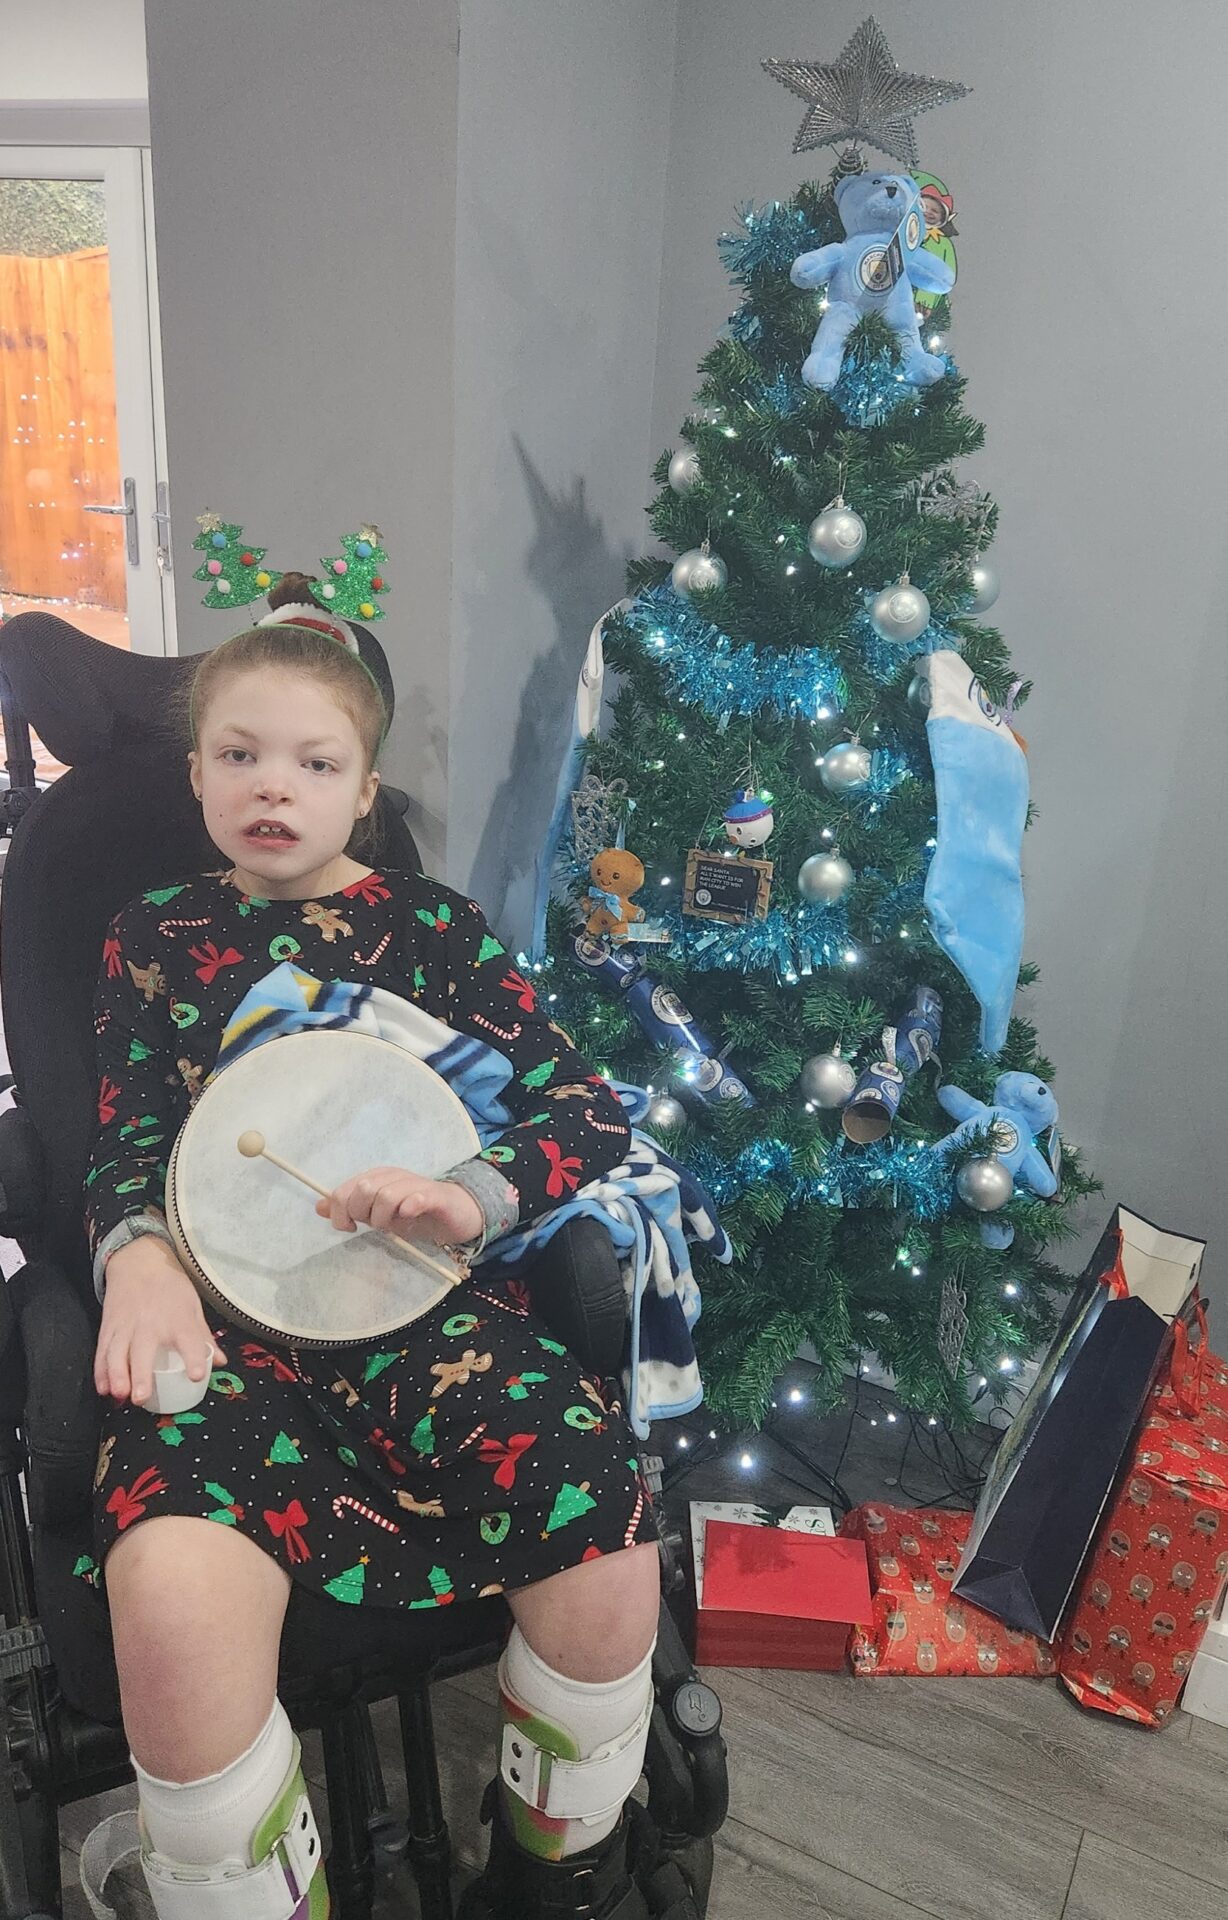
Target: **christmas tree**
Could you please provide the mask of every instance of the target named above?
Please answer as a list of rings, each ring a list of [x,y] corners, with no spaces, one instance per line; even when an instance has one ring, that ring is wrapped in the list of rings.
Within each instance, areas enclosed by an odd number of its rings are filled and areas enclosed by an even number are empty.
[[[604,736],[590,735],[540,972],[555,1016],[608,1075],[653,1089],[649,1129],[708,1186],[735,1249],[730,1267],[696,1261],[705,1304],[696,1335],[709,1408],[729,1425],[760,1425],[782,1368],[809,1342],[820,1362],[819,1392],[834,1404],[862,1354],[877,1353],[907,1405],[938,1419],[967,1419],[970,1389],[1005,1394],[1013,1371],[1050,1335],[1065,1282],[1046,1250],[1074,1231],[1071,1203],[1094,1187],[1069,1147],[1060,1159],[1051,1066],[1013,995],[1036,977],[1021,961],[1022,901],[1018,856],[1027,807],[1026,749],[1013,724],[1027,692],[987,614],[998,592],[987,558],[997,507],[955,467],[984,441],[949,347],[953,196],[935,174],[916,175],[911,114],[965,90],[898,71],[871,20],[835,63],[764,63],[812,105],[796,146],[842,146],[832,178],[744,216],[719,246],[739,299],[725,334],[704,358],[695,408],[657,467],[651,527],[670,552],[630,568],[631,605],[605,622],[605,660],[621,677]],[[892,172],[867,173],[858,145],[890,153]],[[648,917],[618,935],[631,891]]]

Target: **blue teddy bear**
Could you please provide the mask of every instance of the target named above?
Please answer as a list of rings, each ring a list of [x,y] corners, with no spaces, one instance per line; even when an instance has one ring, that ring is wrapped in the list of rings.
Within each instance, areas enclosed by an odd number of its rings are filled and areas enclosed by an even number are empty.
[[[945,375],[946,362],[922,348],[913,289],[945,295],[952,288],[956,276],[948,263],[924,248],[926,225],[917,183],[907,176],[876,173],[845,176],[837,185],[834,198],[848,238],[797,257],[789,274],[794,285],[807,290],[827,287],[827,305],[801,374],[807,386],[830,393],[840,377],[845,341],[865,313],[880,313],[899,343],[904,375],[917,388],[932,385]]]
[[[951,1084],[938,1087],[937,1098],[944,1111],[959,1123],[934,1150],[943,1157],[969,1143],[976,1134],[993,1130],[994,1152],[1018,1182],[1043,1199],[1057,1192],[1059,1178],[1047,1156],[1035,1144],[1035,1136],[1058,1123],[1058,1104],[1049,1086],[1031,1073],[1009,1072],[1000,1075],[993,1090],[993,1104],[984,1103]],[[980,1224],[984,1244],[1002,1249],[1011,1244],[1015,1232],[1008,1222],[986,1219]]]

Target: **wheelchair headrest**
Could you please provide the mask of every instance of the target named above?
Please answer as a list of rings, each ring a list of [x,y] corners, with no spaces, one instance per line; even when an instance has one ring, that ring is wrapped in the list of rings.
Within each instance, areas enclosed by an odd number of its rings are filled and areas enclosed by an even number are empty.
[[[0,627],[0,667],[23,718],[31,725],[56,759],[75,768],[95,760],[118,746],[167,736],[167,715],[176,695],[195,669],[196,656],[168,657],[135,654],[86,635],[55,615],[37,611],[17,615]],[[391,720],[396,704],[391,675],[381,643],[365,628],[355,627],[360,655],[378,683]]]

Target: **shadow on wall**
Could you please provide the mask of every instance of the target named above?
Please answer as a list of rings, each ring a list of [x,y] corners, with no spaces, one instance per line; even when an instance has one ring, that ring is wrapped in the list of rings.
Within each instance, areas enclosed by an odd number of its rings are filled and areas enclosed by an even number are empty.
[[[587,505],[583,475],[553,493],[518,437],[515,445],[534,519],[534,534],[525,556],[525,575],[547,601],[555,627],[551,644],[536,657],[523,688],[506,774],[492,798],[473,868],[471,888],[494,922],[516,946],[529,937],[535,864],[549,821],[561,760],[569,739],[577,680],[591,628],[601,613],[621,596],[630,549],[615,551],[606,541],[601,523]]]

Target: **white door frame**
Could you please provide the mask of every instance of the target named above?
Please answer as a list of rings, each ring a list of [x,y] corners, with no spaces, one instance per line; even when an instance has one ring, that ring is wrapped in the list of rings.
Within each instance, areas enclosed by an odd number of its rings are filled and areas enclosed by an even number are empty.
[[[156,654],[175,652],[173,587],[157,561],[164,525],[156,520],[158,483],[166,478],[165,431],[153,248],[152,207],[147,150],[136,147],[21,146],[0,144],[0,177],[101,181],[105,192],[121,476],[135,484],[135,556],[127,565],[128,613],[133,651]]]

